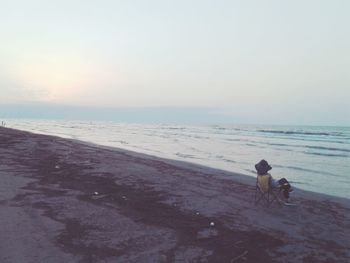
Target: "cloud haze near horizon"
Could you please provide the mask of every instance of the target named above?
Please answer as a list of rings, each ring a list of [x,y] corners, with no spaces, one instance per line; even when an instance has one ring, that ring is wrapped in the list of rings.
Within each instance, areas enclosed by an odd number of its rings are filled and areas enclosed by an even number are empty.
[[[229,121],[297,124],[350,125],[350,107],[348,101],[350,94],[350,15],[350,2],[345,0],[325,1],[279,1],[275,0],[219,1],[140,1],[77,0],[45,1],[6,0],[1,2],[0,17],[0,92],[0,103],[18,105],[65,105],[98,108],[155,108],[214,109]]]

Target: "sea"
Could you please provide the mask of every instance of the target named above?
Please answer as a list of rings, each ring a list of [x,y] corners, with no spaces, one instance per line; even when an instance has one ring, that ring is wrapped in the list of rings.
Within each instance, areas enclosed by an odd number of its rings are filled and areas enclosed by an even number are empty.
[[[115,147],[161,157],[189,162],[256,177],[254,165],[262,159],[267,160],[273,168],[270,172],[275,179],[285,177],[295,186],[302,189],[350,199],[350,127],[283,126],[261,125],[180,125],[158,124],[136,124],[100,121],[37,120],[23,119],[5,119],[6,126],[31,132],[81,140],[101,145]]]

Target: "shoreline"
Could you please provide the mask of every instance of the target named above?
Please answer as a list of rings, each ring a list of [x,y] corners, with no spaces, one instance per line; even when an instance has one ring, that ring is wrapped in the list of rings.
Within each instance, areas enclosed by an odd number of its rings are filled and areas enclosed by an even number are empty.
[[[131,124],[108,122],[94,123],[85,121],[69,121],[65,122],[58,120],[39,121],[33,120],[22,121],[18,120],[11,120],[11,127],[16,129],[25,130],[30,132],[80,140],[161,157],[199,164],[213,168],[236,172],[255,177],[255,171],[253,164],[263,157],[270,161],[273,166],[273,177],[286,177],[293,185],[305,190],[350,199],[347,187],[350,183],[347,177],[349,169],[345,157],[350,151],[349,145],[346,141],[344,136],[349,136],[350,130],[343,130],[339,128],[326,128],[321,130],[327,135],[324,139],[322,133],[304,125],[300,132],[294,132],[300,128],[293,126],[286,126],[278,128],[270,125],[244,127],[236,124],[231,127],[219,126],[175,126],[162,124],[158,125]],[[332,183],[328,184],[329,177],[333,177]],[[336,142],[333,136],[337,136]],[[337,153],[341,153],[341,158]],[[296,133],[297,137],[292,136]]]
[[[268,125],[243,127],[237,124],[231,127],[219,126],[184,126],[131,124],[107,122],[95,123],[89,122],[50,120],[46,121],[26,120],[15,120],[9,121],[10,127],[35,133],[57,136],[63,138],[76,139],[97,144],[119,148],[170,159],[185,161],[228,171],[232,171],[255,177],[255,171],[253,164],[263,157],[268,159],[273,166],[272,175],[276,177],[286,177],[293,185],[305,190],[350,199],[347,187],[350,183],[347,177],[349,167],[344,157],[339,157],[336,153],[348,154],[350,150],[344,136],[349,136],[350,130],[346,130],[327,128],[321,130],[327,134],[325,138],[313,129],[304,125],[297,137],[288,134],[293,134],[298,127],[275,127]],[[337,140],[333,141],[333,135],[337,135]],[[329,177],[334,177],[329,184]],[[306,137],[298,138],[304,133]],[[273,131],[272,136],[268,131]],[[326,157],[329,153],[332,157]]]
[[[0,127],[0,174],[4,182],[0,203],[2,207],[0,214],[0,223],[8,227],[0,232],[2,237],[0,258],[3,263],[18,261],[22,255],[29,262],[39,262],[50,255],[48,262],[76,262],[208,262],[285,262],[345,262],[350,256],[350,207],[347,203],[348,199],[296,189],[294,196],[297,207],[281,207],[274,205],[267,209],[261,206],[254,206],[254,196],[255,178],[249,176],[176,160],[165,159],[131,151],[70,139],[38,134]],[[10,241],[8,247],[4,246],[6,237]],[[28,242],[31,238],[37,240],[37,244]],[[23,242],[19,239],[21,235],[25,237]],[[214,227],[209,226],[211,222],[215,223]],[[13,213],[17,219],[13,221]]]
[[[155,160],[159,160],[169,164],[176,165],[203,172],[210,172],[218,176],[224,176],[227,180],[227,176],[234,178],[235,181],[246,184],[255,186],[256,177],[254,175],[250,175],[234,171],[231,171],[211,166],[206,166],[201,164],[183,160],[164,158],[158,156],[117,147],[99,144],[93,142],[85,141],[78,139],[61,137],[57,135],[38,133],[29,131],[14,129],[15,130],[26,132],[33,134],[42,135],[52,137],[56,137],[76,143],[88,146],[114,151],[121,151],[133,156],[148,159]],[[344,197],[332,195],[326,193],[318,192],[314,192],[309,190],[305,190],[297,187],[293,184],[293,188],[297,190],[298,194],[306,198],[318,200],[321,199],[330,199],[342,204],[347,205],[350,199]]]

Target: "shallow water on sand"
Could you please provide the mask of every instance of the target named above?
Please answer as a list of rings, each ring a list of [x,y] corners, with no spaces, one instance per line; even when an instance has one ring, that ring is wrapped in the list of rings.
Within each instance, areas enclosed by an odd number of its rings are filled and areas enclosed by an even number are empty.
[[[68,121],[8,119],[6,122],[8,127],[40,133],[82,140],[102,145],[117,147],[162,157],[192,162],[208,166],[255,176],[254,164],[263,158],[269,161],[273,168],[271,172],[275,178],[286,177],[296,186],[302,189],[343,197],[350,198],[350,127],[277,126],[227,125],[192,126],[143,124],[128,124],[109,122]]]

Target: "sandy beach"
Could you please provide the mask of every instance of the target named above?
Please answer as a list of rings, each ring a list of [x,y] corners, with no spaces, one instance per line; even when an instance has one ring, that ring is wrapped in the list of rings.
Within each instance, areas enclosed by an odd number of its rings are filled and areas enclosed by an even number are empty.
[[[0,127],[0,263],[25,262],[194,262],[349,262],[350,254],[350,207],[348,200],[296,189],[293,194],[294,207],[275,205],[268,208],[254,204],[255,178],[187,163],[159,158],[120,149],[115,149],[52,136],[40,135]]]

